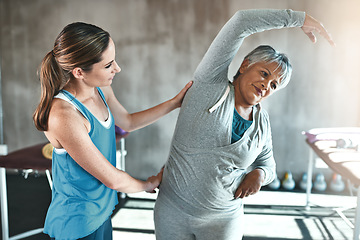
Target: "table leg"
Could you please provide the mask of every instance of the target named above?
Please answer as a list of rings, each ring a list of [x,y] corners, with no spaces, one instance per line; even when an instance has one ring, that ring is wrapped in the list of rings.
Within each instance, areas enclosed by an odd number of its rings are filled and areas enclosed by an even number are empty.
[[[353,239],[355,240],[359,240],[360,228],[360,185],[357,190],[357,200],[356,211],[354,227],[354,234]]]
[[[49,185],[51,190],[52,190],[53,186],[51,175],[50,170],[46,169],[45,171]]]
[[[6,169],[4,168],[0,168],[0,209],[1,213],[2,239],[5,240],[9,240],[9,233],[8,214],[8,209],[7,194],[6,173]],[[0,155],[5,155],[8,153],[7,146],[8,145],[2,144],[0,146]]]
[[[124,171],[125,171],[125,157],[127,153],[127,151],[125,149],[125,139],[123,138],[121,139],[120,140],[120,149],[117,149],[116,156],[116,167],[121,170]],[[121,192],[120,194],[120,198],[126,198],[126,194]]]
[[[308,168],[307,175],[307,179],[306,196],[306,209],[309,210],[310,210],[310,197],[312,185],[312,178],[313,164],[314,160],[313,151],[314,150],[310,149],[309,152]]]
[[[1,211],[2,239],[5,240],[9,240],[8,215],[7,195],[6,176],[6,169],[4,168],[0,168],[0,197]]]

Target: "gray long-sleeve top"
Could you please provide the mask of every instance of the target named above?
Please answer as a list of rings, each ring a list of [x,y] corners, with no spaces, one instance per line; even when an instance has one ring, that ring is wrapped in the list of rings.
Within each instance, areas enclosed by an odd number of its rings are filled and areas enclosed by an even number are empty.
[[[179,207],[189,214],[196,216],[208,216],[214,214],[218,216],[230,216],[238,213],[242,205],[241,199],[234,199],[234,193],[249,169],[260,168],[264,170],[265,174],[264,186],[275,178],[275,162],[273,156],[270,124],[268,115],[259,104],[253,107],[253,123],[238,142],[231,144],[232,124],[235,99],[234,88],[228,77],[229,65],[246,37],[252,34],[266,30],[290,27],[299,27],[303,25],[305,17],[305,13],[288,10],[244,10],[236,13],[225,25],[214,40],[194,73],[194,82],[183,101],[173,138],[169,156],[164,172],[160,193],[167,197],[171,202]],[[222,103],[212,112],[208,110],[221,99],[228,87],[230,91]]]

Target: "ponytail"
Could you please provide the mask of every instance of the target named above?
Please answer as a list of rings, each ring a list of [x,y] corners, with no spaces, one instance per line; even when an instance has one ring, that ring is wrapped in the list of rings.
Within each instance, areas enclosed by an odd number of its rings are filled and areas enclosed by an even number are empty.
[[[54,97],[60,90],[65,79],[65,74],[63,70],[59,65],[55,59],[53,51],[49,51],[44,58],[41,63],[38,73],[40,79],[41,87],[41,97],[40,102],[35,111],[33,115],[34,124],[38,130],[43,131],[48,131],[48,119],[52,103]]]
[[[73,78],[71,72],[75,67],[79,67],[84,71],[91,71],[93,64],[100,62],[102,59],[102,55],[109,45],[110,37],[109,33],[94,25],[80,22],[76,22],[65,26],[58,36],[55,41],[53,50],[46,54],[41,63],[38,73],[41,85],[41,97],[40,102],[33,115],[34,124],[39,131],[48,131],[48,120],[54,96],[59,93],[60,90],[70,78]]]

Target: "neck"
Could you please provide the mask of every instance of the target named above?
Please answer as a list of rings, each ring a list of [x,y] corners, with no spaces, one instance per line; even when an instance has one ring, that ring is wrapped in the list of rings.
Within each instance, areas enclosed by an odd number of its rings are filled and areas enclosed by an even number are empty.
[[[253,109],[252,105],[251,107],[244,107],[240,105],[237,105],[235,102],[235,108],[241,117],[245,119],[246,120],[252,121],[253,120],[252,115]]]
[[[234,82],[235,100],[235,108],[241,117],[245,119],[250,121],[252,120],[252,116],[253,106],[248,104],[244,104],[245,101],[243,99],[236,84],[238,82]]]
[[[81,102],[86,101],[86,100],[95,96],[97,92],[95,87],[91,87],[77,82],[78,81],[74,81],[70,80],[63,88],[65,90],[69,92]]]

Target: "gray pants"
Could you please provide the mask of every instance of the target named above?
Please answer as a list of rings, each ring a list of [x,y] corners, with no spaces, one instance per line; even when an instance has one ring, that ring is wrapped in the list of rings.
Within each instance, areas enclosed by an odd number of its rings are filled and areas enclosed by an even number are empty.
[[[170,201],[165,196],[160,193],[156,201],[154,212],[155,231],[156,239],[159,240],[233,240],[241,240],[243,235],[243,212],[236,218],[215,218],[217,217],[201,218],[195,217],[184,212],[177,207],[172,205]]]

